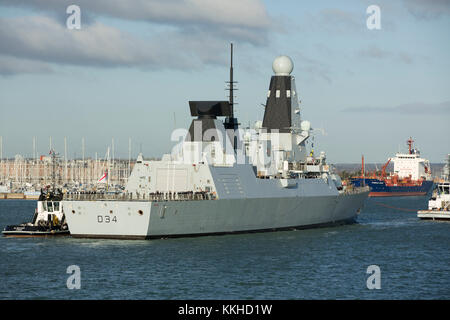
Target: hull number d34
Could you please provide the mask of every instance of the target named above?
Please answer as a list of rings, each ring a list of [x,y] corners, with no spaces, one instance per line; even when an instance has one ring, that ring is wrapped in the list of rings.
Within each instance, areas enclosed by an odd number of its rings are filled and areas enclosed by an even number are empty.
[[[97,222],[100,223],[109,223],[113,222],[115,223],[117,222],[117,218],[116,216],[112,216],[112,217],[107,215],[103,216],[102,215],[98,215],[97,218]]]

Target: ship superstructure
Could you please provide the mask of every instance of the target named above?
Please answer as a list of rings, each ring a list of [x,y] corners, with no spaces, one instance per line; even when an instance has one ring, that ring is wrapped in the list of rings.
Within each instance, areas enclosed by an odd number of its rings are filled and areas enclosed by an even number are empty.
[[[275,73],[271,78],[263,121],[257,121],[252,128],[240,128],[234,115],[232,93],[229,101],[189,101],[190,112],[194,118],[188,130],[181,134],[182,139],[169,154],[165,154],[160,161],[146,161],[140,153],[129,179],[125,193],[117,196],[105,195],[68,195],[63,202],[71,234],[76,237],[127,238],[154,238],[180,236],[280,230],[339,224],[353,222],[368,194],[368,187],[344,189],[337,174],[332,173],[323,152],[317,157],[307,147],[306,143],[311,133],[311,124],[301,119],[295,80],[291,73],[293,69],[292,60],[286,56],[277,57],[272,66]],[[234,83],[231,75],[230,86]]]
[[[407,141],[409,153],[397,153],[395,158],[390,159],[394,164],[394,170],[392,176],[396,176],[400,179],[409,179],[413,181],[424,180],[432,180],[431,173],[431,167],[429,161],[426,159],[421,158],[419,150],[413,148],[413,141],[411,137]]]

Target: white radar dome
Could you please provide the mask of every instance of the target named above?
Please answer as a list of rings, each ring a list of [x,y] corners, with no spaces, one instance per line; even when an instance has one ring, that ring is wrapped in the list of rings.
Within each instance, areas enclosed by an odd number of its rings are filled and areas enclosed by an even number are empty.
[[[311,125],[309,121],[305,120],[306,121],[302,121],[300,127],[301,125],[301,130],[304,131],[309,131],[311,129]]]
[[[293,63],[290,57],[284,55],[280,56],[279,56],[273,61],[272,68],[275,74],[276,75],[285,76],[290,75],[293,69]]]

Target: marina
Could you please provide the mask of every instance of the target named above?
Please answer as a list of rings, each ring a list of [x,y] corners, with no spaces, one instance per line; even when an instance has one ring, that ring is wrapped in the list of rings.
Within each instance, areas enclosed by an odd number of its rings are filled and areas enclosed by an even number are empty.
[[[82,157],[69,159],[67,140],[64,136],[64,156],[58,154],[54,162],[50,153],[52,149],[52,137],[50,137],[49,148],[44,155],[39,155],[36,146],[36,138],[33,136],[33,152],[31,157],[17,155],[13,158],[3,158],[4,139],[0,136],[0,199],[28,199],[37,200],[40,194],[40,190],[54,183],[65,192],[73,192],[104,190],[108,182],[109,191],[122,190],[136,161],[131,159],[131,137],[128,144],[128,159],[116,159],[114,152],[116,145],[113,138],[110,145],[106,147],[106,153],[101,158],[96,151],[94,158],[85,156],[85,138],[82,139]],[[100,182],[99,179],[108,171],[108,180]]]

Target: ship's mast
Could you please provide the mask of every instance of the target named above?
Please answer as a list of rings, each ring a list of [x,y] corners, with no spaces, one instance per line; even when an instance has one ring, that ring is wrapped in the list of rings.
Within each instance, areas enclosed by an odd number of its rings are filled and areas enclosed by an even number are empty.
[[[444,181],[449,181],[450,179],[450,154],[447,154],[447,162],[443,169],[443,177]]]
[[[231,118],[234,119],[234,95],[233,91],[234,87],[233,74],[233,43],[231,43],[230,46],[230,72],[229,91],[229,101],[231,108]]]
[[[410,137],[408,141],[407,139],[407,143],[409,148],[409,154],[412,154],[412,145],[414,141],[413,142],[412,137]]]
[[[363,185],[365,185],[365,172],[364,159],[364,155],[362,155],[361,173],[361,175],[363,179]]]
[[[229,81],[227,81],[229,94],[230,116],[226,118],[225,125],[226,129],[232,129],[237,130],[238,126],[237,120],[234,115],[234,104],[235,106],[234,97],[234,91],[235,89],[234,84],[237,83],[234,79],[233,70],[233,43],[231,43],[230,46],[230,71],[229,75],[230,75]]]
[[[0,138],[0,182],[3,183],[3,140],[1,135]]]
[[[233,72],[233,43],[231,43],[230,46],[230,77],[228,83],[229,98],[230,112],[230,116],[225,119],[225,124],[224,122],[225,129],[229,130],[233,130],[233,138],[232,145],[233,143],[233,148],[236,152],[237,146],[237,138],[235,134],[235,132],[238,128],[238,124],[237,120],[234,115],[234,104],[235,106],[234,97],[234,84],[237,83],[234,79]]]
[[[52,149],[50,150],[52,165],[52,188],[54,192],[56,189],[56,155],[54,150]]]

